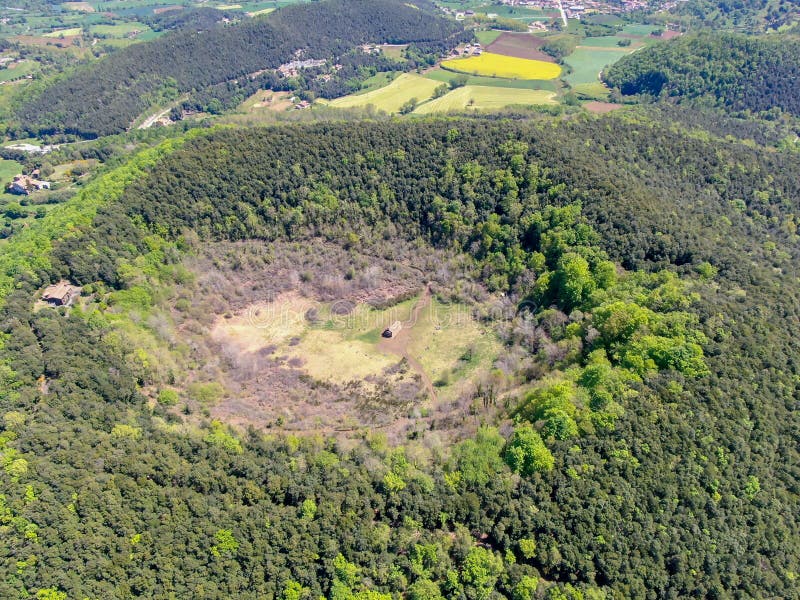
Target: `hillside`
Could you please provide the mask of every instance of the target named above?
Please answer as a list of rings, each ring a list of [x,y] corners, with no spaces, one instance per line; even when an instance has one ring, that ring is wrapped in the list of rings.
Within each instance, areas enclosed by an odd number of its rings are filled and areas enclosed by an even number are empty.
[[[706,28],[715,31],[723,30],[756,33],[762,33],[768,30],[784,30],[794,28],[800,23],[800,8],[797,3],[786,0],[741,0],[737,2],[721,2],[713,0],[689,0],[678,4],[671,12],[681,17],[695,29]]]
[[[800,116],[800,88],[796,85],[800,74],[800,40],[791,36],[752,37],[729,34],[698,34],[651,46],[623,58],[603,74],[604,81],[624,96],[639,95],[675,102],[690,100],[703,102],[732,111],[749,111],[757,113],[778,109],[795,116]]]
[[[93,182],[78,197],[11,239],[3,265],[1,447],[6,477],[0,481],[1,597],[65,592],[70,597],[325,598],[416,598],[793,597],[798,569],[798,378],[800,302],[797,285],[800,163],[793,154],[686,132],[638,114],[563,121],[421,120],[207,131],[162,144]],[[441,407],[396,391],[422,382],[402,377],[409,360],[377,371],[370,407],[354,406],[352,428],[293,431],[290,418],[243,425],[244,401],[235,415],[216,412],[256,387],[264,403],[295,403],[308,412],[346,405],[359,388],[285,352],[344,334],[300,303],[300,322],[272,321],[247,307],[306,300],[331,301],[342,316],[366,299],[376,311],[409,301],[423,284],[434,296],[430,305],[466,306],[473,319],[446,330],[454,347],[479,326],[489,328],[498,345],[458,350],[450,377],[461,378],[478,353],[494,352],[491,372]],[[77,305],[69,309],[33,305],[38,289],[63,277],[85,287]],[[280,333],[285,340],[235,352],[207,341],[221,325],[229,331]],[[366,412],[392,416],[401,426],[389,430],[363,419]],[[358,327],[351,341],[366,349],[381,332]],[[380,303],[376,292],[391,288],[393,296]],[[293,379],[269,379],[280,371]]]
[[[198,91],[267,69],[273,69],[298,58],[328,60],[333,64],[363,43],[414,43],[424,48],[446,49],[458,43],[463,32],[459,25],[432,13],[432,7],[424,1],[417,6],[395,0],[327,0],[285,7],[263,18],[246,19],[234,24],[221,23],[200,29],[187,26],[155,40],[123,49],[98,62],[84,67],[44,89],[37,98],[24,105],[18,113],[21,128],[33,134],[67,133],[89,138],[125,131],[144,110],[156,103],[175,99],[184,93]],[[359,64],[371,64],[368,57],[363,54]]]

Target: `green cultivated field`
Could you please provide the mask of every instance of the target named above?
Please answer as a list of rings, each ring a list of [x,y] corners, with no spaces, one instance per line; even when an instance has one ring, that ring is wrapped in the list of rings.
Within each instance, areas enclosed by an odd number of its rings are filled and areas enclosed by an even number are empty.
[[[565,61],[574,71],[563,78],[571,85],[598,82],[598,76],[600,71],[607,66],[613,64],[627,54],[629,50],[597,48],[579,47],[572,54],[565,58]]]
[[[623,27],[622,32],[631,35],[648,36],[652,31],[663,28],[655,25],[645,24],[628,24]]]
[[[4,69],[0,69],[0,81],[12,81],[33,73],[39,70],[38,64],[35,62],[26,60],[13,67]]]
[[[485,110],[495,110],[514,105],[534,105],[555,104],[555,93],[541,90],[529,90],[517,89],[512,91],[507,88],[468,85],[453,90],[444,96],[426,103],[416,109],[414,114],[428,114],[455,111],[462,111],[466,109]]]
[[[623,38],[615,36],[605,36],[601,37],[587,37],[581,42],[580,46],[598,47],[607,48],[621,48],[618,44],[621,41],[626,39],[633,44],[637,43],[636,41],[629,38]]]
[[[113,37],[123,37],[136,31],[143,33],[151,31],[147,25],[135,22],[112,25],[95,25],[90,28],[91,34]]]
[[[364,80],[362,89],[354,94],[352,95],[362,95],[379,89],[389,84],[398,76],[398,72],[379,72],[365,80]]]
[[[537,90],[556,91],[557,87],[553,80],[515,80],[471,75],[467,77],[467,85],[518,89]],[[433,70],[423,75],[427,78],[448,83],[461,75],[454,72],[443,70]]]
[[[608,100],[609,94],[609,89],[600,81],[596,81],[591,83],[583,83],[572,86],[572,90],[582,98],[594,100],[604,101]]]
[[[490,30],[488,31],[479,31],[475,32],[476,37],[483,46],[487,46],[497,39],[503,32],[496,30]]]
[[[16,161],[10,160],[0,159],[0,191],[4,190],[6,184],[10,182],[13,176],[21,173],[22,165]]]
[[[391,113],[398,112],[405,103],[415,97],[419,103],[429,99],[440,82],[417,75],[407,73],[398,77],[387,86],[367,93],[346,96],[332,101],[324,103],[331,107],[340,108],[365,107],[372,104],[376,109]]]
[[[44,34],[44,37],[49,37],[58,38],[62,36],[67,37],[81,35],[81,27],[74,27],[76,28],[61,29],[49,32]]]

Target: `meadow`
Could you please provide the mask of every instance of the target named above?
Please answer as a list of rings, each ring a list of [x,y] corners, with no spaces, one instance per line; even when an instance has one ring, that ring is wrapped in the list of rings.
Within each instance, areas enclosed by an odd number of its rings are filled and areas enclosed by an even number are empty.
[[[484,46],[488,45],[495,41],[503,32],[498,30],[486,30],[482,31],[476,31],[475,35],[479,43],[480,43]]]
[[[447,60],[442,62],[442,67],[448,69],[469,74],[516,79],[528,79],[545,80],[557,78],[561,73],[561,69],[558,65],[542,61],[524,59],[485,52],[480,55],[462,59]]]
[[[137,32],[142,33],[150,31],[150,28],[145,24],[137,22],[128,22],[112,25],[107,25],[103,24],[93,25],[90,29],[91,34],[112,37],[122,37]]]
[[[622,33],[639,36],[648,36],[654,31],[662,29],[662,27],[650,24],[627,24],[622,29]]]
[[[630,38],[624,38],[616,36],[602,36],[600,37],[588,37],[583,39],[580,44],[582,46],[609,48],[620,48],[619,43],[626,40],[632,43],[628,48],[642,45],[641,43]]]
[[[384,376],[405,357],[423,379],[437,384],[437,396],[443,395],[450,397],[478,374],[487,373],[500,348],[499,343],[481,324],[475,321],[467,307],[453,304],[444,304],[434,298],[416,297],[384,309],[375,309],[365,304],[357,304],[348,315],[337,315],[330,304],[321,304],[289,292],[268,303],[254,305],[236,316],[217,319],[211,337],[224,344],[232,344],[246,353],[258,353],[266,349],[281,362],[301,369],[316,380],[341,385],[356,380],[368,380]],[[403,322],[403,329],[396,339],[388,340],[381,336],[383,329],[397,319]],[[458,373],[460,384],[451,388],[451,376]],[[306,317],[312,309],[317,318],[312,322]]]
[[[628,53],[626,50],[616,49],[585,47],[580,47],[563,60],[572,68],[572,72],[563,78],[572,86],[589,83],[597,82],[599,73],[607,66],[612,65]]]
[[[514,105],[534,105],[555,104],[555,92],[541,90],[517,89],[512,92],[507,88],[472,85],[467,85],[458,88],[437,99],[433,100],[422,105],[415,110],[413,114],[428,114],[455,111],[462,111],[466,109],[483,110],[495,110]]]
[[[376,109],[392,113],[398,112],[402,106],[415,97],[419,103],[426,100],[432,96],[436,89],[441,83],[415,74],[405,73],[396,78],[387,86],[366,93],[342,97],[329,102],[319,102],[335,108],[342,108],[365,107],[372,104]]]
[[[12,67],[3,69],[0,69],[0,82],[11,81],[39,71],[39,66],[35,61],[25,60],[16,64]]]
[[[10,183],[13,176],[21,173],[22,165],[17,162],[12,160],[0,159],[0,191],[4,191],[6,184]]]
[[[61,36],[66,37],[70,37],[77,36],[81,34],[81,27],[75,27],[73,28],[56,30],[44,34],[44,37],[60,38]]]

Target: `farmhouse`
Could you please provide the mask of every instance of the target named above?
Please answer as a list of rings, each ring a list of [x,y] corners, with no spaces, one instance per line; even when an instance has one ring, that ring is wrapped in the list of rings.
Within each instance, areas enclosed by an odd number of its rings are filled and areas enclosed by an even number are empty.
[[[46,189],[50,189],[50,182],[40,180],[33,177],[20,174],[13,177],[13,181],[6,187],[9,193],[21,195],[28,195],[33,192]]]
[[[394,321],[391,325],[384,330],[381,337],[387,338],[391,338],[395,336],[402,329],[402,325],[400,321]]]
[[[67,281],[62,280],[55,284],[47,287],[42,294],[42,300],[53,306],[69,306],[80,293],[80,287],[70,285]]]

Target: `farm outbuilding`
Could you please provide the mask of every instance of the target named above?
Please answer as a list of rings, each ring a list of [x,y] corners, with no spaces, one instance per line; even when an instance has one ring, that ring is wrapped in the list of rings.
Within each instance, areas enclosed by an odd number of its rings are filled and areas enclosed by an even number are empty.
[[[391,338],[397,335],[402,328],[402,325],[400,321],[394,321],[391,325],[384,330],[381,337],[387,338]]]
[[[71,304],[74,299],[80,292],[80,287],[70,285],[67,281],[61,281],[56,284],[47,287],[42,294],[42,300],[53,306],[67,306]]]

